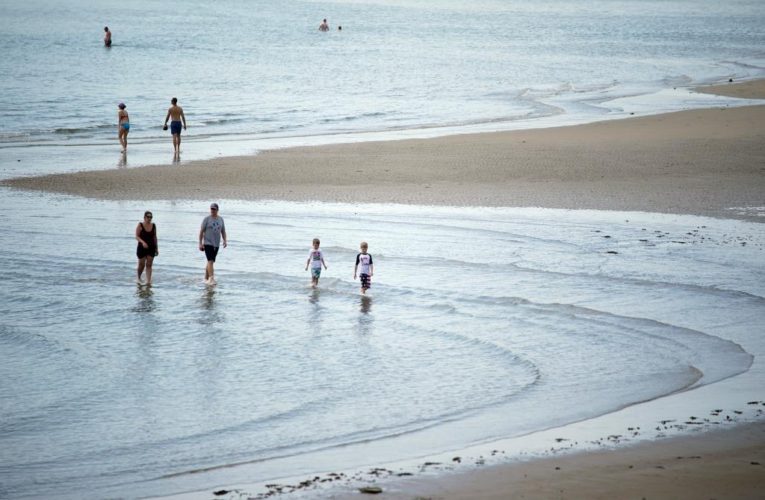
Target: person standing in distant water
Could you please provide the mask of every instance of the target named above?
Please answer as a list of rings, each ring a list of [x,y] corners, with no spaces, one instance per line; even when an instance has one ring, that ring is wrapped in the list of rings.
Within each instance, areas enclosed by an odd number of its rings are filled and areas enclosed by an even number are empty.
[[[321,274],[321,269],[323,264],[325,271],[327,268],[322,252],[319,248],[320,246],[320,242],[319,238],[314,238],[312,242],[312,249],[310,250],[305,269],[307,271],[311,265],[312,287],[315,288],[318,286],[318,282]]]
[[[327,22],[327,19],[323,19],[323,22],[320,24],[319,29],[320,31],[325,32],[329,31],[329,26]]]
[[[374,268],[372,256],[367,253],[368,247],[368,243],[362,241],[360,245],[360,253],[357,254],[353,278],[355,280],[357,276],[357,271],[359,271],[359,277],[361,284],[361,293],[365,294],[367,290],[371,287],[371,279],[374,274]]]
[[[138,242],[137,251],[138,264],[137,271],[137,283],[142,285],[142,275],[145,268],[146,274],[146,284],[151,286],[152,280],[152,273],[153,259],[159,255],[156,225],[152,222],[153,214],[146,210],[143,221],[138,224],[135,231],[135,237]]]
[[[105,31],[104,38],[104,43],[105,47],[111,47],[112,43],[112,35],[108,27],[104,27],[104,33]]]
[[[220,247],[221,237],[223,241],[223,247],[227,248],[227,235],[223,218],[218,215],[218,203],[212,203],[210,207],[211,215],[205,217],[201,225],[199,236],[199,250],[205,252],[207,263],[205,273],[205,284],[212,285],[216,284],[214,277],[214,264]]]
[[[127,138],[130,127],[129,120],[129,116],[124,103],[119,103],[118,108],[119,108],[118,115],[118,138],[120,143],[122,147],[122,153],[126,153],[127,145]]]
[[[342,31],[342,26],[338,26],[338,31]]]
[[[167,124],[168,120],[171,120],[170,126],[175,154],[177,155],[180,153],[181,137],[181,127],[186,131],[186,122],[183,109],[177,105],[177,98],[173,97],[171,100],[171,106],[168,110],[163,126],[163,130],[167,130]]]

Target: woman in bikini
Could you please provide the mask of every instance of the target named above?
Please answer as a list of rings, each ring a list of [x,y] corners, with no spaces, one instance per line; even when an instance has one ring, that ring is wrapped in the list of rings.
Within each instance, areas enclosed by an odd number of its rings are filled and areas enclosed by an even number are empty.
[[[124,103],[120,103],[118,106],[119,109],[118,114],[118,138],[122,147],[122,152],[125,153],[127,148],[127,138],[130,127],[129,120],[129,116]]]
[[[154,258],[159,255],[158,248],[157,232],[156,225],[152,222],[153,214],[146,210],[143,221],[138,223],[135,232],[135,237],[138,242],[136,253],[138,258],[137,277],[137,283],[142,285],[142,275],[145,268],[146,274],[146,284],[150,285],[152,281],[152,266]]]

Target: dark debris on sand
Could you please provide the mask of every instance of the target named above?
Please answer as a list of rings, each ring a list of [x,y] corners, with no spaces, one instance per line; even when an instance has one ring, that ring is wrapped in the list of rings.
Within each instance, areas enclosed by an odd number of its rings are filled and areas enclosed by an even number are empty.
[[[253,496],[245,496],[250,500],[261,500],[275,496],[320,488],[332,487],[328,485],[342,484],[344,488],[355,486],[356,491],[367,494],[383,493],[383,487],[373,483],[389,478],[409,477],[432,470],[459,470],[465,467],[483,466],[488,460],[482,455],[476,456],[454,456],[448,464],[428,460],[409,470],[402,468],[396,470],[380,467],[357,471],[351,475],[333,472],[315,476],[295,484],[265,484],[266,491]],[[765,405],[765,401],[748,401],[746,410],[732,409],[714,408],[709,411],[709,419],[691,415],[679,422],[674,419],[660,420],[654,430],[645,432],[638,426],[627,426],[625,434],[613,434],[588,442],[596,447],[609,448],[631,441],[644,433],[654,439],[667,437],[671,433],[692,429],[698,431],[722,424],[731,424],[745,420],[765,418],[765,411],[760,407]],[[570,451],[578,446],[580,442],[564,437],[553,438],[554,445],[541,455],[550,455]],[[490,454],[496,464],[507,460],[505,450],[493,449]],[[239,499],[245,494],[238,490],[221,490],[213,491],[214,496],[220,496],[236,494]],[[699,460],[702,456],[677,456],[676,460]],[[751,466],[760,466],[760,462],[751,461]],[[662,469],[665,467],[657,464],[656,468]]]

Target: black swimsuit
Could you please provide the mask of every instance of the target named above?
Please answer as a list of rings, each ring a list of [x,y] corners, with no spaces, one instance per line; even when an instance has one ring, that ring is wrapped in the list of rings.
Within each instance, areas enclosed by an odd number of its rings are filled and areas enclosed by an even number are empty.
[[[144,248],[140,242],[138,243],[136,253],[138,258],[141,259],[150,256],[154,257],[157,253],[156,236],[156,226],[154,223],[150,232],[145,230],[143,223],[139,223],[141,227],[140,234],[140,238],[148,244],[148,248]]]

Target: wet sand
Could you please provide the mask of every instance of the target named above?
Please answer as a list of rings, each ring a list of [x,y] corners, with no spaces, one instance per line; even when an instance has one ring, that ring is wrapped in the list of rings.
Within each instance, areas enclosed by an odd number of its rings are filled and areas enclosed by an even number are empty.
[[[493,206],[533,206],[580,209],[629,210],[693,214],[764,221],[750,211],[742,213],[730,207],[765,207],[765,105],[680,112],[562,128],[451,136],[433,139],[362,143],[267,151],[255,156],[223,158],[172,166],[157,166],[12,179],[1,183],[12,187],[107,199],[196,199],[208,201],[221,199],[368,202]],[[589,452],[498,466],[435,478],[415,478],[397,483],[386,498],[657,498],[757,498],[765,488],[765,423],[760,422],[728,430],[647,443],[608,451]],[[706,91],[751,98],[765,98],[765,81],[705,88]]]
[[[426,498],[435,500],[478,499],[603,499],[640,498],[705,499],[759,499],[765,490],[765,422],[739,426],[729,430],[708,432],[700,436],[679,437],[611,450],[574,454],[509,465],[487,467],[463,474],[455,474],[437,478],[423,478],[386,485],[384,493],[375,498]]]
[[[2,183],[17,188],[48,191],[104,199],[175,199],[310,200],[360,203],[371,202],[475,206],[535,206],[557,208],[639,211],[692,214],[757,220],[757,216],[730,207],[765,207],[765,105],[688,111],[560,128],[451,136],[438,138],[305,147],[266,151],[254,156],[222,158],[172,166],[153,166],[11,179]],[[764,81],[742,83],[743,94],[765,98]],[[738,87],[726,84],[723,89],[731,94]]]
[[[732,82],[709,86],[700,87],[695,89],[697,91],[711,94],[748,99],[761,99],[765,98],[765,93],[762,80],[755,80],[740,83]]]

